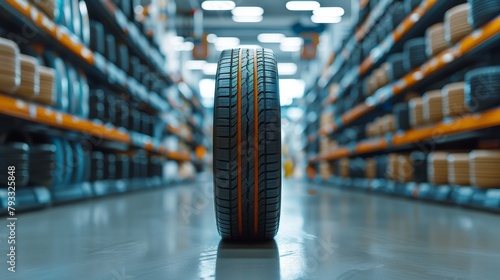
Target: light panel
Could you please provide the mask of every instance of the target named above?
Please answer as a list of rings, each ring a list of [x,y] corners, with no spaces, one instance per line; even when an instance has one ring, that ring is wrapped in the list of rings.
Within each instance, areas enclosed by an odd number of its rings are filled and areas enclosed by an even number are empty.
[[[212,99],[214,98],[215,90],[215,80],[213,79],[201,79],[199,82],[199,91],[202,98],[206,99],[210,98]]]
[[[204,1],[201,5],[201,6],[203,10],[214,11],[223,11],[235,9],[236,5],[233,1],[215,1],[209,0],[211,1]]]
[[[181,44],[173,46],[174,49],[178,51],[192,51],[194,47],[194,43],[192,42],[184,42]]]
[[[264,43],[280,43],[283,38],[285,38],[285,35],[280,33],[261,33],[263,34],[259,34],[257,38],[259,42]]]
[[[311,21],[314,23],[320,23],[327,24],[332,23],[337,23],[341,22],[342,18],[339,16],[326,16],[312,15],[311,17]]]
[[[279,81],[280,91],[280,95],[292,98],[302,98],[304,94],[305,88],[305,81],[301,79],[280,79]]]
[[[280,50],[284,52],[297,52],[301,50],[301,46],[300,45],[296,46],[288,46],[281,44],[280,45]]]
[[[236,46],[240,44],[240,39],[236,37],[217,37],[215,41],[215,45],[221,45]]]
[[[204,66],[205,66],[206,62],[205,60],[189,60],[183,65],[189,70],[203,70]]]
[[[212,33],[210,34],[208,34],[207,37],[207,41],[210,43],[215,43],[216,39],[217,39],[217,35],[216,35]]]
[[[297,65],[294,63],[278,63],[278,72],[280,76],[289,75],[295,75],[297,72]]]
[[[214,44],[215,44],[215,49],[218,51],[222,51],[226,49],[236,48],[240,43],[240,39],[236,37],[217,37]]]
[[[286,3],[286,8],[291,11],[310,11],[316,9],[317,9],[320,7],[320,3],[316,1],[290,1]]]
[[[282,38],[281,45],[286,46],[301,46],[303,43],[303,39],[299,37],[287,37],[283,39]]]
[[[260,7],[252,6],[253,7],[247,6],[249,7],[237,7],[231,10],[233,16],[244,17],[251,17],[262,16],[264,13],[264,9]]]
[[[257,45],[239,45],[238,48],[254,49],[258,49],[262,48],[261,46]]]
[[[290,105],[293,101],[293,99],[298,98],[302,98],[304,95],[305,88],[305,84],[304,80],[298,79],[280,79],[279,81],[280,95],[280,104],[283,106]]]
[[[255,23],[260,22],[263,20],[263,16],[233,16],[232,18],[234,22],[245,23]]]
[[[313,15],[329,17],[340,17],[344,15],[345,13],[344,9],[340,7],[323,7],[313,10]]]
[[[206,75],[216,75],[217,67],[217,63],[206,63],[203,67],[203,74]]]

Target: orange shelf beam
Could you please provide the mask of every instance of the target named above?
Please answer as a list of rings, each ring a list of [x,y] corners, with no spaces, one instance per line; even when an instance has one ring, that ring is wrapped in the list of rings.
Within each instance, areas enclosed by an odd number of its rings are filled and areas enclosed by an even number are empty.
[[[477,130],[496,126],[500,126],[500,108],[496,108],[479,114],[469,114],[449,122],[442,122],[432,126],[410,130],[404,133],[393,135],[393,146],[399,146],[430,139],[434,139],[445,136],[458,133]]]
[[[114,127],[97,124],[87,120],[67,114],[63,113],[41,106],[4,95],[0,95],[0,113],[6,115],[58,128],[75,131],[109,140],[131,144],[130,135],[126,132],[121,131]]]
[[[340,158],[349,156],[350,152],[348,148],[346,147],[340,147],[336,149],[333,152],[326,155],[320,155],[318,158],[318,160],[332,160]]]
[[[364,103],[361,103],[349,111],[344,114],[343,114],[341,118],[343,123],[349,123],[358,118],[364,115],[368,112],[372,110],[374,108],[373,106],[369,106]]]
[[[360,143],[356,145],[355,153],[358,154],[363,154],[377,151],[386,149],[390,146],[386,138],[377,138],[375,139],[371,139],[367,141],[360,142]]]
[[[0,94],[0,114],[9,116],[49,126],[62,129],[78,132],[111,141],[121,142],[132,146],[132,141],[129,133],[118,129],[112,126],[99,124],[68,114],[59,112],[52,109],[15,98],[4,94]],[[169,151],[163,148],[156,150],[152,141],[146,141],[143,147],[146,150],[160,154],[174,160],[181,161],[192,161],[192,156],[188,153],[181,153]]]
[[[167,151],[166,154],[168,158],[179,161],[191,161],[192,159],[192,158],[191,154],[187,153],[183,153],[177,152]]]
[[[481,113],[464,115],[464,116],[450,120],[443,121],[434,125],[410,130],[393,135],[390,144],[387,138],[382,137],[365,140],[358,143],[355,148],[354,152],[349,152],[348,147],[340,147],[326,155],[321,155],[311,161],[328,160],[333,160],[345,157],[358,155],[385,150],[391,147],[396,147],[428,140],[435,139],[463,132],[473,131],[498,126],[500,126],[500,108],[495,108]]]

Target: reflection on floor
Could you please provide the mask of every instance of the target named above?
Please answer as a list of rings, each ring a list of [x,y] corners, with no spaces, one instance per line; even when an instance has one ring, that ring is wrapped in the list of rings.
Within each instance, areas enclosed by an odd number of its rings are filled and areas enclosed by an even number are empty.
[[[280,232],[274,242],[245,245],[221,242],[216,230],[212,199],[212,184],[210,180],[198,183],[77,203],[19,215],[17,234],[18,246],[18,264],[16,274],[7,273],[6,253],[0,255],[1,263],[5,265],[0,271],[0,279],[214,279],[409,279],[496,279],[500,271],[500,215],[443,206],[337,189],[332,186],[320,186],[302,182],[284,181]],[[7,253],[7,229],[0,230],[0,249]]]

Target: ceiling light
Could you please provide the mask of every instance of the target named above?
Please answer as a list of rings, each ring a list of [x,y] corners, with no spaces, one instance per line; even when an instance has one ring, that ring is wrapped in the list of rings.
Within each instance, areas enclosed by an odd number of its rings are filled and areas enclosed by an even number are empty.
[[[234,47],[229,47],[229,48],[225,46],[222,45],[218,46],[216,44],[215,49],[216,51],[221,52],[227,49],[230,49]]]
[[[209,98],[213,99],[214,98],[215,88],[215,80],[213,79],[201,79],[199,82],[199,88],[200,94],[202,98]]]
[[[174,36],[170,38],[170,40],[172,44],[172,45],[176,45],[181,44],[184,42],[184,37],[180,36]]]
[[[254,7],[247,6],[249,7],[237,7],[231,10],[233,16],[262,16],[264,13],[264,9],[260,7],[252,6]]]
[[[217,63],[206,63],[203,67],[203,74],[206,75],[216,75],[217,67]]]
[[[176,47],[181,46],[184,42],[184,37],[180,36],[176,36],[170,35],[172,36],[165,35],[167,36],[162,37],[162,46]]]
[[[226,49],[236,48],[240,43],[240,42],[239,38],[235,37],[217,37],[214,44],[215,44],[215,49],[218,51],[222,51]]]
[[[254,49],[259,49],[262,47],[258,45],[239,45],[238,48]]]
[[[299,37],[286,37],[281,40],[281,45],[288,46],[301,46],[303,43],[303,39]]]
[[[313,12],[314,15],[321,16],[326,16],[339,17],[344,15],[345,13],[344,9],[340,7],[320,7],[322,8],[315,9]]]
[[[236,37],[217,37],[215,41],[215,44],[218,45],[225,45],[236,46],[240,44],[240,39]]]
[[[285,35],[280,33],[261,33],[263,34],[259,34],[257,38],[259,42],[264,43],[280,43],[283,38],[285,38]]]
[[[214,43],[216,41],[217,37],[217,35],[210,33],[212,34],[208,34],[207,37],[207,41],[210,43]]]
[[[278,63],[278,71],[279,75],[292,75],[296,74],[297,70],[297,65],[294,63]]]
[[[234,22],[249,23],[253,23],[260,22],[264,19],[263,18],[262,16],[233,16],[232,18]]]
[[[291,98],[299,98],[303,97],[305,88],[305,81],[301,79],[279,79],[280,95]]]
[[[301,50],[301,46],[300,45],[296,46],[288,46],[281,44],[280,45],[280,50],[284,52],[297,52]]]
[[[235,4],[233,1],[204,1],[201,6],[203,10],[219,11],[230,10],[234,9],[236,5]]]
[[[305,88],[305,83],[303,80],[297,79],[280,79],[279,81],[280,97],[280,101],[281,105],[289,105],[294,98],[302,98],[304,94]]]
[[[205,60],[189,60],[184,64],[186,68],[186,69],[193,70],[203,70],[204,66],[205,66],[206,62]]]
[[[308,11],[316,9],[320,7],[320,3],[316,1],[290,1],[286,3],[286,8],[291,11]]]
[[[192,51],[194,47],[194,43],[192,42],[184,42],[180,44],[178,44],[173,46],[174,50],[179,51]]]
[[[324,16],[312,15],[311,17],[311,21],[314,23],[325,23],[323,24],[330,23],[337,23],[341,22],[342,18],[339,16]]]

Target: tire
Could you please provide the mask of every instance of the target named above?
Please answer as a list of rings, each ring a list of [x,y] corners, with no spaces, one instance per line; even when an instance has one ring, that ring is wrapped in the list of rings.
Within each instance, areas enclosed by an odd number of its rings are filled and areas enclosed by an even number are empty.
[[[281,123],[279,89],[276,59],[272,51],[265,49],[234,49],[222,51],[217,70],[214,110],[214,132],[213,136],[214,150],[213,164],[214,168],[214,195],[217,226],[219,233],[223,239],[244,240],[260,240],[271,239],[276,235],[279,226],[281,195]]]

